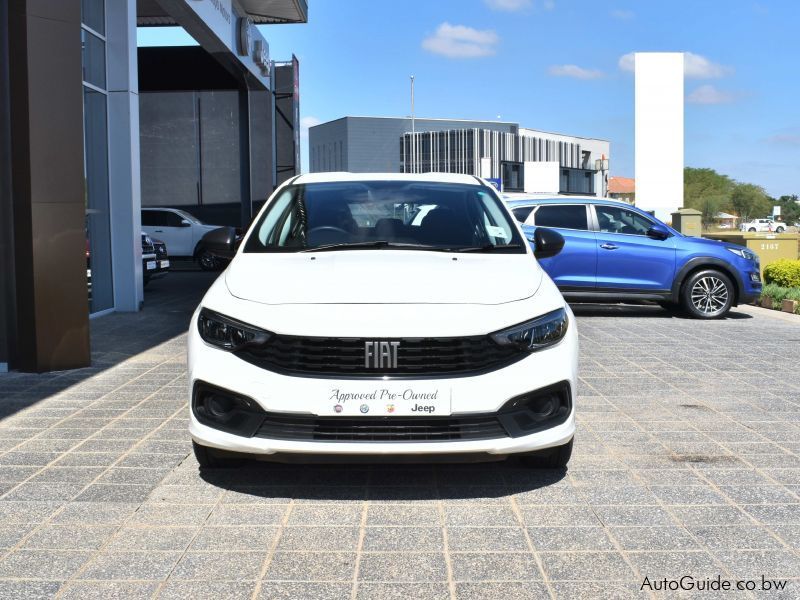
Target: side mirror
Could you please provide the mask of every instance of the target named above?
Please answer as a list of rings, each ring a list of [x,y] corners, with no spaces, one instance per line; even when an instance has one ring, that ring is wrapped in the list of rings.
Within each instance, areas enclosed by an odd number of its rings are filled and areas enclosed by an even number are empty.
[[[205,251],[219,258],[226,259],[232,259],[236,251],[237,241],[237,237],[235,228],[226,226],[215,229],[205,234],[201,239],[198,245],[198,253]]]
[[[655,224],[647,231],[646,235],[652,239],[661,240],[665,240],[671,236],[671,234],[667,228],[659,224]]]
[[[532,237],[528,237],[529,241],[534,242],[534,255],[537,259],[548,258],[557,255],[564,248],[565,240],[561,234],[551,229],[543,228],[537,228]]]
[[[181,227],[191,227],[191,222],[185,219],[182,219],[180,226]]]

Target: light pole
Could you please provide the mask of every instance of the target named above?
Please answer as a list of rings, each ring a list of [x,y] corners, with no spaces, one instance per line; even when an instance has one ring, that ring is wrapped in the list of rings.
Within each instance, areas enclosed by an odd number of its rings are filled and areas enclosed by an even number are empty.
[[[411,74],[410,79],[411,101],[411,121],[412,127],[411,150],[411,172],[415,172],[416,168],[415,161],[415,125],[414,102],[414,88],[415,76]]]

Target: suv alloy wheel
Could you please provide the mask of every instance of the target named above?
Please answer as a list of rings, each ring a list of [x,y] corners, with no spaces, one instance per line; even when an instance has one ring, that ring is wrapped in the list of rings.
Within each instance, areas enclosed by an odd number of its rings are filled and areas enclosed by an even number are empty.
[[[734,287],[729,277],[722,272],[712,269],[698,271],[692,275],[682,284],[681,299],[684,308],[693,318],[710,319],[722,317],[728,312],[733,304],[734,296]]]

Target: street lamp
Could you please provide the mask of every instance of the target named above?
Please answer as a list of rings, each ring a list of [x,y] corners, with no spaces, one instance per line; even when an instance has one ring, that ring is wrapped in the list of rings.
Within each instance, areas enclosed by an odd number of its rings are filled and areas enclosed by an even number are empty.
[[[412,127],[411,150],[411,166],[412,172],[415,172],[415,125],[414,102],[414,88],[415,76],[411,74],[410,79],[411,101],[411,121]]]

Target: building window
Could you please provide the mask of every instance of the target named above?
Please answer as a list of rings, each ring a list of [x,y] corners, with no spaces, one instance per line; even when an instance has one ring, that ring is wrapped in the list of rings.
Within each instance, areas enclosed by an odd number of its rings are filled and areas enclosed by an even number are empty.
[[[108,156],[108,129],[105,21],[104,0],[82,0],[82,62],[84,101],[84,158],[86,203],[87,275],[89,279],[89,296],[90,312],[94,313],[114,308]]]
[[[523,163],[519,162],[509,162],[505,161],[501,163],[501,171],[502,191],[524,191],[524,176]]]
[[[562,168],[560,178],[560,193],[573,194],[594,195],[594,179],[595,171],[582,169]]]

